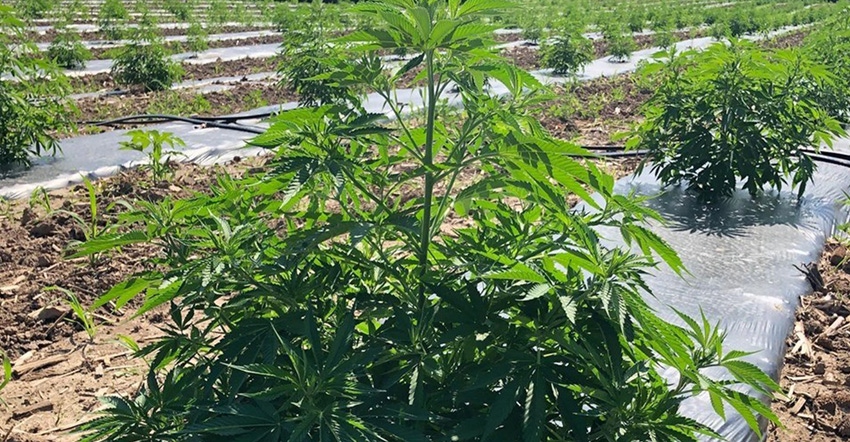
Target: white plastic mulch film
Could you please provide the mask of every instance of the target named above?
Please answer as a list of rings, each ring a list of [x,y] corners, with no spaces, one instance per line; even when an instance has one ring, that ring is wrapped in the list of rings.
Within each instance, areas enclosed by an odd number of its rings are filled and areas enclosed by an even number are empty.
[[[811,292],[812,288],[802,272],[795,267],[818,260],[827,238],[834,234],[836,226],[847,221],[844,192],[850,190],[850,171],[844,167],[819,162],[814,179],[800,200],[789,190],[769,193],[752,199],[746,191],[739,191],[727,201],[709,206],[698,202],[692,193],[681,187],[663,188],[649,172],[621,179],[616,186],[617,193],[652,197],[647,204],[665,219],[665,223],[653,223],[651,228],[678,252],[690,274],[679,276],[665,266],[651,272],[646,281],[654,296],[648,296],[647,301],[666,319],[684,326],[671,307],[698,319],[702,311],[712,323],[718,322],[728,332],[724,348],[756,352],[747,359],[778,380],[786,349],[786,337],[792,329],[800,297]],[[706,394],[683,403],[683,413],[715,429],[730,442],[759,440],[741,416],[727,406],[725,422],[714,411]],[[623,245],[617,230],[602,229],[601,233],[611,245]],[[725,370],[715,370],[705,373],[716,378],[727,378]],[[672,379],[676,375],[671,371],[664,374]]]

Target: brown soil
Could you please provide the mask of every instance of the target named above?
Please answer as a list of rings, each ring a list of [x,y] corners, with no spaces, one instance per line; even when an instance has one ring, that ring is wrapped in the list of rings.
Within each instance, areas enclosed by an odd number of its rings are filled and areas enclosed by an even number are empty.
[[[237,60],[225,61],[220,60],[212,63],[199,64],[187,63],[182,64],[184,72],[182,80],[197,80],[227,76],[239,76],[268,71],[275,71],[277,67],[277,58],[246,58]],[[71,84],[75,93],[103,90],[113,90],[118,87],[109,72],[70,78]]]
[[[227,26],[216,29],[207,29],[208,32],[217,34],[222,33],[230,33],[254,31],[265,30],[270,29],[266,26]],[[48,43],[53,41],[58,33],[52,29],[43,34],[33,32],[28,34],[27,38],[34,42],[43,43]],[[93,32],[80,32],[81,40],[88,41],[108,41],[110,40],[105,33],[98,31]],[[160,30],[160,35],[165,36],[175,36],[186,35],[187,30],[178,28],[166,28]]]
[[[811,29],[804,29],[794,32],[785,34],[762,42],[762,46],[775,49],[785,49],[798,47],[802,46],[804,39],[811,33]]]
[[[79,121],[97,121],[113,118],[117,115],[130,115],[156,113],[178,114],[182,116],[210,116],[223,115],[245,111],[269,104],[279,104],[297,100],[296,94],[275,84],[261,83],[244,81],[235,84],[234,88],[223,91],[210,92],[200,96],[192,89],[112,96],[104,96],[78,101],[80,112]],[[204,103],[200,109],[198,103],[201,99]]]
[[[146,367],[143,361],[130,358],[130,351],[118,344],[118,337],[125,334],[141,344],[159,334],[155,325],[162,321],[162,313],[155,312],[133,319],[131,306],[122,311],[110,308],[99,309],[94,317],[99,329],[91,341],[69,308],[64,293],[46,289],[54,286],[71,290],[86,307],[113,286],[134,273],[150,267],[159,249],[149,245],[128,247],[121,251],[93,262],[86,258],[67,260],[69,243],[84,239],[83,230],[66,215],[55,212],[51,214],[40,204],[32,208],[23,202],[17,202],[0,220],[0,346],[14,362],[15,379],[0,394],[6,405],[0,409],[0,436],[9,432],[11,441],[77,440],[64,433],[88,417],[98,404],[97,397],[117,393],[132,394],[143,381]],[[206,168],[189,164],[181,165],[170,183],[152,183],[145,172],[135,169],[95,183],[98,190],[98,205],[104,225],[118,215],[111,205],[118,200],[160,200],[165,197],[185,198],[196,192],[206,192],[219,172],[237,176],[262,162],[262,158],[239,161],[225,166]],[[90,218],[87,190],[78,187],[52,192],[49,197],[51,206],[76,213],[85,220]]]
[[[828,244],[818,264],[825,288],[803,298],[797,311],[795,329],[788,338],[788,350],[781,379],[781,386],[786,394],[774,401],[773,410],[779,417],[785,428],[771,428],[768,441],[775,442],[803,441],[810,442],[828,442],[850,439],[850,269],[848,248],[833,239]]]
[[[640,107],[651,95],[652,91],[635,82],[633,75],[620,75],[615,77],[598,79],[591,81],[554,87],[553,94],[556,98],[539,106],[538,117],[542,125],[556,137],[573,140],[583,145],[594,146],[612,146],[617,144],[612,139],[613,134],[627,130],[633,124],[640,120]]]
[[[208,48],[213,49],[231,47],[237,47],[277,43],[282,42],[282,35],[269,35],[256,37],[240,39],[220,40],[214,40],[208,41]],[[121,48],[98,48],[91,50],[92,55],[92,59],[102,59],[113,58]],[[167,42],[164,45],[168,53],[172,54],[192,52],[186,42]]]
[[[494,40],[499,43],[508,43],[518,41],[523,39],[522,32],[512,32],[514,33],[494,34]]]

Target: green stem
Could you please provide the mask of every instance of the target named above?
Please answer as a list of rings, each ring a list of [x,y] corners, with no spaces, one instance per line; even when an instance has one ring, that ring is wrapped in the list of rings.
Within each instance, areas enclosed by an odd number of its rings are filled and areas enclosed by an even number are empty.
[[[436,91],[434,65],[434,49],[426,51],[425,57],[428,85],[427,109],[426,138],[424,149],[423,164],[425,171],[423,219],[422,218],[419,258],[420,275],[419,286],[420,307],[424,306],[425,296],[425,278],[428,268],[428,255],[431,239],[431,224],[433,191],[434,183],[433,157],[434,134],[436,114]]]

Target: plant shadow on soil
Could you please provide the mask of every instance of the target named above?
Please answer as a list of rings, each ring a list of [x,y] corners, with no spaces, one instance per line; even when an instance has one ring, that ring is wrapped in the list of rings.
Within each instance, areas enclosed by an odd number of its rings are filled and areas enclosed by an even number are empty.
[[[786,193],[769,192],[757,197],[752,198],[745,192],[740,190],[731,198],[715,203],[706,203],[698,199],[695,193],[680,186],[668,188],[660,194],[647,200],[646,205],[661,215],[673,231],[722,237],[747,237],[752,227],[784,225],[792,227],[798,227],[811,220],[810,207],[819,205],[818,201],[810,199],[806,203]]]

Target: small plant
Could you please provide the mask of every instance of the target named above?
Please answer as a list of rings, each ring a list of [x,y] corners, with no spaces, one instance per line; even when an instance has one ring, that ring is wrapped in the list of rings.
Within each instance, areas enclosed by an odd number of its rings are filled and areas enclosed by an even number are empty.
[[[140,152],[147,153],[149,162],[145,167],[151,170],[153,182],[160,182],[166,179],[172,172],[168,162],[175,156],[181,154],[178,152],[164,150],[166,145],[172,149],[181,146],[185,146],[185,142],[181,139],[168,132],[161,132],[154,130],[145,131],[141,130],[133,130],[126,133],[131,138],[130,141],[121,142],[121,148],[127,150],[134,150]]]
[[[551,38],[549,42],[544,43],[541,49],[542,53],[542,63],[544,67],[553,69],[553,73],[559,75],[574,75],[592,61],[593,55],[593,45],[591,41],[575,31],[570,31],[565,29],[562,33]]]
[[[668,49],[674,45],[676,41],[676,38],[673,33],[669,30],[664,29],[654,34],[653,41],[654,45],[663,49]]]
[[[272,22],[278,32],[286,32],[298,26],[299,22],[299,18],[297,13],[290,5],[292,4],[285,2],[279,2],[281,3],[276,3],[272,17]]]
[[[629,61],[631,54],[636,48],[636,44],[632,36],[616,26],[611,26],[603,32],[604,36],[604,40],[608,46],[608,51],[610,55],[610,61],[619,63]]]
[[[531,45],[538,45],[542,35],[543,31],[539,23],[539,18],[533,16],[527,20],[521,23],[522,31],[522,35],[523,39],[527,40]]]
[[[71,120],[75,111],[74,103],[68,99],[70,88],[68,80],[54,64],[44,60],[38,49],[25,35],[22,22],[14,16],[14,12],[10,7],[0,4],[0,71],[5,77],[0,83],[0,173],[12,166],[29,166],[33,157],[45,154],[55,154],[60,148],[55,138],[56,134],[66,132],[73,128]]]
[[[92,343],[97,331],[97,326],[92,312],[84,307],[74,292],[57,286],[51,286],[44,289],[46,291],[59,291],[66,295],[66,301],[72,312],[76,320],[84,329],[89,338]]]
[[[91,52],[84,46],[78,33],[70,30],[64,26],[60,26],[56,36],[48,48],[47,55],[52,60],[59,66],[68,69],[77,69],[83,67],[88,60],[91,59]]]
[[[316,77],[333,71],[346,62],[343,46],[330,44],[330,32],[325,26],[325,8],[320,2],[311,7],[309,16],[298,21],[289,31],[279,53],[280,62],[278,70],[281,77],[281,84],[299,94],[299,104],[311,106],[318,104],[350,102],[356,100],[356,96],[349,87],[343,86],[329,79],[321,79]]]
[[[13,378],[13,372],[11,362],[6,353],[0,348],[0,360],[2,360],[2,378],[0,378],[0,392],[4,389]],[[1,397],[0,399],[0,403],[4,403]]]
[[[662,82],[645,107],[646,120],[635,129],[627,145],[631,148],[647,149],[652,170],[665,185],[684,183],[704,200],[716,200],[731,196],[736,189],[738,180],[751,195],[759,195],[766,185],[781,190],[787,177],[801,196],[814,173],[815,163],[800,149],[805,148],[818,149],[822,143],[830,143],[832,136],[844,133],[837,121],[827,115],[812,96],[812,85],[824,79],[824,69],[809,61],[797,51],[764,52],[750,43],[733,40],[731,46],[717,43],[703,52],[690,51],[678,55],[672,51],[663,55],[671,60],[643,67],[642,75],[661,75]]]
[[[173,15],[178,20],[182,22],[186,22],[190,20],[191,14],[191,7],[193,4],[192,2],[181,0],[166,0],[164,4],[164,9]]]
[[[731,32],[727,23],[725,22],[716,22],[710,26],[709,35],[715,40],[720,41],[725,39],[729,36]]]
[[[231,13],[230,9],[224,0],[210,0],[207,12],[207,22],[213,30],[220,30],[226,22],[227,23]]]
[[[129,18],[129,14],[121,0],[105,0],[100,9],[98,17],[98,25],[102,31],[106,34],[107,38],[115,40],[122,38],[123,34],[123,28],[124,24]]]
[[[193,21],[187,29],[187,41],[190,52],[198,53],[208,49],[209,47],[208,34],[202,25],[198,21]]]
[[[51,203],[49,194],[43,186],[39,186],[31,193],[28,203],[29,207],[32,211],[35,207],[39,207],[46,213],[44,214],[50,215],[54,211]]]
[[[245,96],[244,103],[247,108],[257,108],[265,106],[269,104],[267,100],[264,98],[261,90],[252,90]]]
[[[22,0],[18,2],[18,6],[21,16],[30,19],[36,19],[45,18],[52,9],[57,6],[57,2],[54,0]]]
[[[805,40],[805,51],[814,60],[825,65],[834,76],[831,81],[820,84],[816,91],[818,102],[834,117],[839,119],[845,123],[850,123],[850,9],[838,15],[833,19],[819,26],[818,30],[810,34]]]
[[[119,85],[140,86],[148,91],[157,91],[169,88],[183,76],[183,70],[179,63],[171,59],[158,37],[142,32],[116,57],[112,69],[112,76]]]

